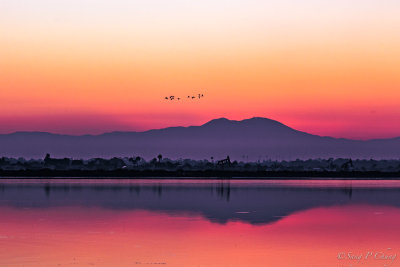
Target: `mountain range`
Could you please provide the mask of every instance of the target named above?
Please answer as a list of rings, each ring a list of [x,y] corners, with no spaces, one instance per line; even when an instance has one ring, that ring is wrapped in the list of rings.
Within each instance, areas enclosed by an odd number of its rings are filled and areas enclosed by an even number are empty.
[[[240,121],[230,120],[223,118],[212,120],[200,126],[180,127],[172,127],[141,132],[114,132],[97,135],[83,135],[79,136],[56,134],[44,132],[18,132],[0,135],[0,156],[34,158],[43,158],[47,152],[53,157],[90,158],[97,157],[132,157],[140,156],[146,159],[151,159],[162,153],[164,158],[176,159],[180,158],[201,159],[218,159],[225,158],[228,154],[232,160],[287,160],[315,158],[326,158],[393,159],[400,159],[400,138],[366,140],[366,141],[327,137],[315,135],[293,129],[277,121],[265,118],[257,117]]]

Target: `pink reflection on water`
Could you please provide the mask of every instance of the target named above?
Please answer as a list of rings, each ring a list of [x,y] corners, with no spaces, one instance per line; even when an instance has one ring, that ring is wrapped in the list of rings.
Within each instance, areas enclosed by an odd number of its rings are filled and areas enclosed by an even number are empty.
[[[120,266],[161,265],[172,266],[352,266],[400,266],[400,259],[386,260],[365,257],[368,252],[383,252],[389,255],[396,254],[400,251],[400,209],[387,206],[354,205],[312,209],[292,214],[272,224],[264,225],[253,225],[241,222],[230,222],[226,224],[213,223],[199,216],[173,216],[156,212],[108,210],[97,208],[70,207],[43,209],[20,209],[5,207],[0,207],[0,266]],[[341,253],[363,256],[361,260],[345,258],[337,259]]]

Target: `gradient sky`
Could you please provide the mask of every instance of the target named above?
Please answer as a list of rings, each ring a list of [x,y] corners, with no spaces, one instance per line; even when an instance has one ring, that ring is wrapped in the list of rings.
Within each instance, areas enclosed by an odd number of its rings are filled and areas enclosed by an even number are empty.
[[[268,1],[208,0],[197,1],[177,0],[56,0],[1,0],[0,6],[0,133],[29,130],[76,134],[107,132],[117,130],[140,130],[180,125],[198,125],[217,117],[239,119],[260,116],[278,120],[294,128],[316,134],[363,139],[400,136],[400,2],[396,0],[272,0]],[[167,95],[185,96],[200,92],[206,94],[202,100],[173,102],[162,99]]]

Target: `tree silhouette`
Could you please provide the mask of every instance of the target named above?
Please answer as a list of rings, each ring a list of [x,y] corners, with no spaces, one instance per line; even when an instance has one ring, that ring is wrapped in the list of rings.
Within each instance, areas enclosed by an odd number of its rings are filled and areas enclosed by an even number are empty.
[[[159,161],[160,163],[162,159],[162,155],[160,153],[157,157]]]
[[[51,154],[47,153],[44,159],[44,163],[47,164],[50,162],[50,155]]]

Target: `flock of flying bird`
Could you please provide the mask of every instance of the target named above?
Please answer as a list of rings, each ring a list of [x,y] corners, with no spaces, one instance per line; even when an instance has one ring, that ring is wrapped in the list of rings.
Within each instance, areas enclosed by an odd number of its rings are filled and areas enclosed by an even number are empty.
[[[204,94],[199,94],[196,96],[187,96],[187,99],[196,99],[196,98],[200,99],[204,97]],[[164,100],[181,100],[181,97],[170,96],[168,96],[164,98],[166,99]]]

